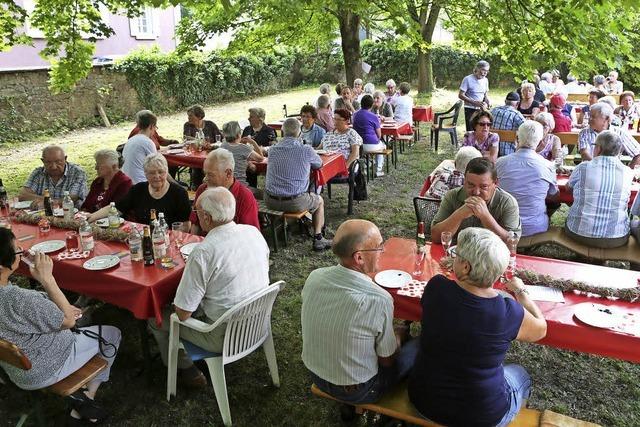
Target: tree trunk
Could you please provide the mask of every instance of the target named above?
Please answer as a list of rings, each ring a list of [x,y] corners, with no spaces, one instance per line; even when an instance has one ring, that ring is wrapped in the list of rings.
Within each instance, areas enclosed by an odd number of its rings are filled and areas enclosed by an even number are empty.
[[[433,79],[433,73],[431,55],[431,46],[433,35],[441,7],[439,5],[433,4],[430,9],[428,14],[428,18],[424,17],[421,20],[421,34],[423,41],[429,46],[425,49],[420,47],[418,49],[418,89],[419,93],[428,93],[432,92],[434,88]]]
[[[354,79],[362,77],[362,71],[359,32],[361,17],[348,10],[338,9],[338,16],[341,38],[341,44],[343,55],[347,85],[352,86]]]

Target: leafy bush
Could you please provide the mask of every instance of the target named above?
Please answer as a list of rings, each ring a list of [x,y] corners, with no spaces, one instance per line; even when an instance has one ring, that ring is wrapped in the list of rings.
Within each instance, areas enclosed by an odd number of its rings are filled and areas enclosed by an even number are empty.
[[[257,55],[249,54],[231,56],[222,51],[213,51],[208,53],[192,52],[180,55],[176,53],[163,54],[156,48],[135,51],[115,64],[115,70],[125,74],[128,81],[136,91],[142,105],[155,111],[164,111],[183,107],[197,103],[207,103],[274,92],[305,83],[316,83],[324,79],[335,80],[335,72],[341,69],[340,64],[332,54],[304,55],[294,49],[282,49],[275,52]]]
[[[363,61],[371,65],[372,69],[370,79],[383,84],[387,79],[392,78],[398,83],[402,81],[416,82],[418,73],[417,68],[417,50],[411,46],[403,47],[398,47],[398,43],[392,40],[383,40],[374,42],[368,41],[363,44],[362,49]],[[476,62],[481,59],[489,61],[491,65],[491,72],[489,76],[490,84],[494,85],[503,84],[513,84],[514,80],[512,75],[500,73],[500,58],[482,56],[445,45],[435,45],[431,51],[432,65],[435,84],[439,87],[457,87],[465,76],[470,74]]]

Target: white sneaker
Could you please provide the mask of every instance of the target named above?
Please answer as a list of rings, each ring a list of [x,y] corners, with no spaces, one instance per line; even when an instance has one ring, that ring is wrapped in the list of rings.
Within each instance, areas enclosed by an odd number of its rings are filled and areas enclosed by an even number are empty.
[[[376,177],[381,177],[385,175],[386,174],[382,171],[377,171],[376,173]]]

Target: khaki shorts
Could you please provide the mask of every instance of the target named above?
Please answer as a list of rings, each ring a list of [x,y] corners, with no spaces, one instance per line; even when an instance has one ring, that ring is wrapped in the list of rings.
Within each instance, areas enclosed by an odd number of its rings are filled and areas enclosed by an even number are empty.
[[[305,192],[289,200],[279,200],[271,197],[269,194],[265,193],[264,200],[266,205],[269,209],[282,211],[286,213],[293,212],[299,212],[307,210],[312,213],[317,210],[321,202],[320,196],[314,193]]]

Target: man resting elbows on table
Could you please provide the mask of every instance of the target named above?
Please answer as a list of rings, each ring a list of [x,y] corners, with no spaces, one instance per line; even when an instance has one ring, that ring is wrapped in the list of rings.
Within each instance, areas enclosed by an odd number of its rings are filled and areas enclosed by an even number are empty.
[[[348,220],[341,224],[336,232],[332,249],[340,261],[340,265],[315,269],[309,276],[302,291],[302,307],[301,314],[303,345],[302,359],[317,387],[339,400],[351,403],[369,403],[377,401],[387,390],[406,376],[413,364],[418,346],[416,340],[411,340],[401,347],[401,341],[409,336],[406,329],[398,330],[398,335],[394,334],[393,317],[393,300],[389,293],[373,282],[369,275],[377,271],[380,253],[384,251],[382,236],[375,224],[365,220]]]
[[[507,237],[509,232],[514,231],[519,237],[521,233],[521,223],[518,205],[516,199],[508,193],[497,186],[497,172],[491,160],[484,158],[475,158],[469,162],[465,171],[464,186],[448,191],[443,198],[440,207],[433,220],[431,230],[432,242],[441,243],[441,233],[445,231],[451,232],[454,236],[463,229],[469,227],[480,227],[488,229],[496,234],[504,241]]]
[[[205,238],[189,255],[174,301],[175,311],[181,321],[194,317],[206,323],[212,324],[229,309],[269,285],[269,249],[263,237],[255,227],[234,223],[235,209],[235,199],[227,189],[220,187],[207,189],[197,200],[195,206],[201,228],[207,233]],[[204,334],[189,328],[181,328],[180,337],[206,350],[213,352],[221,352],[223,348],[225,327]],[[181,351],[178,356],[179,379],[187,386],[206,387],[205,375],[194,365],[188,355]],[[168,306],[164,311],[162,326],[158,326],[155,319],[149,319],[148,324],[157,342],[163,364],[167,365],[170,318],[172,311]]]

